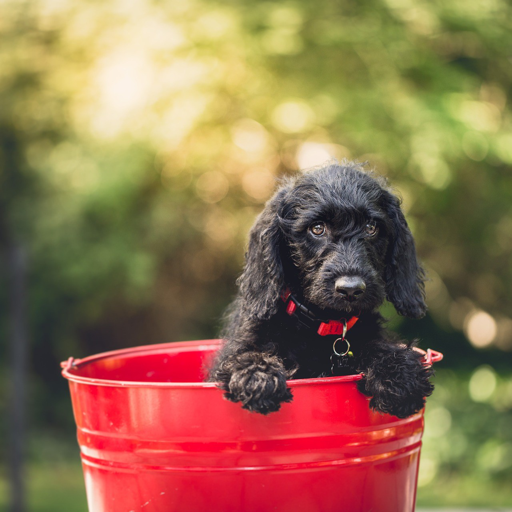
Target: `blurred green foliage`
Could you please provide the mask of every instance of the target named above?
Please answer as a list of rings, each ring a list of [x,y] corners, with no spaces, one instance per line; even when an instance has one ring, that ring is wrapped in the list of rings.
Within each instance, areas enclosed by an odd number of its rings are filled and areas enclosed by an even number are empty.
[[[509,397],[512,342],[512,265],[512,147],[511,86],[512,6],[503,0],[407,0],[250,2],[246,0],[160,2],[145,0],[90,2],[79,0],[3,0],[0,11],[0,246],[15,238],[30,252],[31,415],[32,431],[73,428],[66,383],[58,375],[58,363],[64,358],[135,345],[216,336],[220,316],[235,291],[234,281],[241,268],[247,231],[279,177],[336,157],[363,160],[389,178],[400,195],[431,280],[428,284],[430,317],[418,323],[393,317],[395,328],[445,353],[444,372],[432,401],[432,424],[450,425],[435,442],[426,437],[425,471],[433,477],[424,489],[444,489],[451,479],[474,474],[481,500],[512,471],[502,463],[510,454],[511,401],[501,401],[499,406],[466,398],[470,374],[483,363],[500,370],[495,389]],[[441,491],[437,502],[463,503],[470,496]],[[5,341],[0,344],[0,379],[7,381]],[[1,273],[0,308],[6,312],[5,272]],[[8,334],[4,314],[0,319],[2,341]],[[479,375],[484,388],[493,377]]]
[[[423,505],[452,505],[468,504],[484,508],[512,506],[512,494],[509,489],[512,475],[512,376],[510,372],[504,375],[496,373],[490,365],[480,365],[472,372],[455,372],[451,370],[438,370],[436,378],[436,391],[428,401],[420,469],[418,502]]]

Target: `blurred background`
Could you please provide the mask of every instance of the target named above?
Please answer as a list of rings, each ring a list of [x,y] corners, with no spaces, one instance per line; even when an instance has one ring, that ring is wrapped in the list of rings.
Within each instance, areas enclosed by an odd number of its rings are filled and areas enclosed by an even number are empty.
[[[421,321],[405,321],[386,306],[393,328],[446,355],[437,366],[436,391],[429,401],[417,503],[422,506],[512,506],[512,197],[512,5],[504,0],[319,0],[315,1],[183,0],[174,3],[146,0],[0,0],[0,404],[0,438],[0,509],[16,512],[86,512],[86,503],[67,382],[60,376],[60,360],[144,344],[216,337],[222,312],[233,296],[250,226],[274,188],[276,178],[336,158],[364,161],[389,179],[399,194],[429,275],[428,296],[430,315]]]

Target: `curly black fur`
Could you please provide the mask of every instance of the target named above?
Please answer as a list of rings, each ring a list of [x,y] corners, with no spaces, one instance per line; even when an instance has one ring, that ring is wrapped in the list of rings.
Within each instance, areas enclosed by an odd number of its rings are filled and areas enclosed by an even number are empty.
[[[292,400],[292,394],[286,383],[286,379],[330,376],[333,336],[322,337],[287,314],[279,293],[288,286],[296,298],[320,318],[331,319],[347,318],[356,314],[361,318],[348,334],[354,356],[351,361],[353,371],[362,372],[365,377],[359,383],[359,391],[371,397],[370,408],[404,418],[421,410],[433,387],[429,380],[433,370],[423,366],[413,344],[402,341],[383,327],[384,320],[377,310],[386,298],[394,305],[399,314],[419,319],[427,312],[424,298],[424,272],[417,260],[414,241],[397,199],[388,189],[384,180],[363,171],[359,163],[336,163],[286,179],[268,203],[251,230],[245,267],[239,281],[239,293],[229,311],[223,336],[225,343],[209,375],[209,380],[217,382],[230,401],[243,403],[241,407],[264,414],[279,410],[281,403]],[[356,297],[343,295],[335,283],[346,277],[362,280],[365,286],[364,292]],[[310,228],[319,223],[326,229],[321,235],[315,234]]]

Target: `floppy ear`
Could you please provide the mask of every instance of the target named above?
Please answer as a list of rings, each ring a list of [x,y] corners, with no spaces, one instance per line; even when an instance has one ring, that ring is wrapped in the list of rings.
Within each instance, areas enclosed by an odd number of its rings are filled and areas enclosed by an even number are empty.
[[[401,209],[398,199],[385,190],[385,207],[392,226],[391,243],[388,252],[386,274],[386,291],[388,300],[392,303],[399,314],[405,316],[413,318],[422,318],[426,313],[427,307],[425,303],[425,290],[424,286],[425,274],[417,259],[414,240]]]
[[[284,245],[279,213],[282,209],[284,198],[287,192],[287,187],[283,187],[268,201],[263,211],[259,216],[251,230],[245,266],[243,272],[238,281],[242,306],[251,316],[261,319],[267,319],[277,312],[280,294],[284,284],[284,274],[281,253]]]

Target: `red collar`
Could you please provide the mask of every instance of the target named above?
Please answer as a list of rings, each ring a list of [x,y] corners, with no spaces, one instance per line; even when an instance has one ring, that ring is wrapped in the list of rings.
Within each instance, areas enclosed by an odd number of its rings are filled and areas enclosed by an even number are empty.
[[[320,322],[317,332],[320,336],[335,335],[342,335],[352,328],[360,318],[357,316],[353,316],[349,319],[332,320],[324,321],[316,318],[314,314],[297,300],[291,293],[290,288],[284,288],[281,293],[281,299],[285,302],[287,314],[291,316],[297,314],[301,316],[303,320],[307,319],[309,323],[314,322]]]

